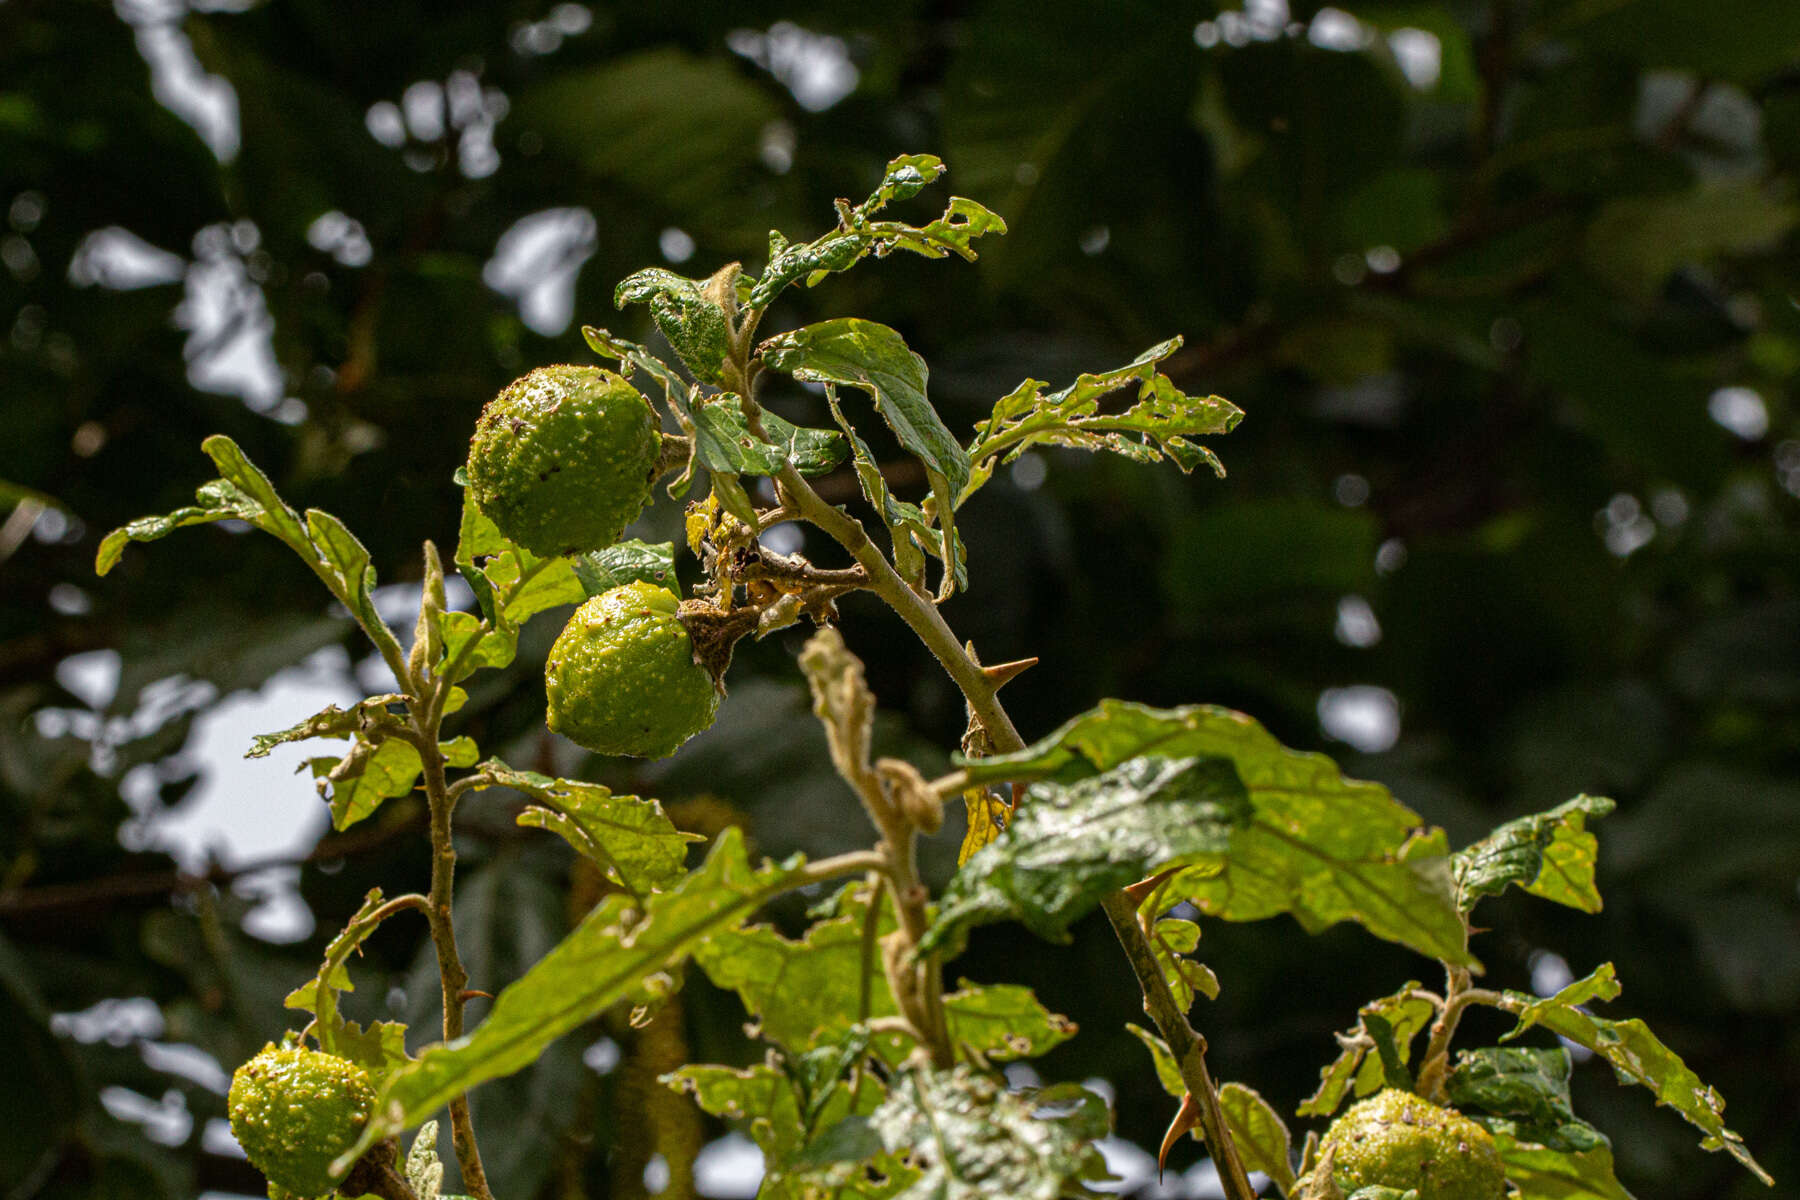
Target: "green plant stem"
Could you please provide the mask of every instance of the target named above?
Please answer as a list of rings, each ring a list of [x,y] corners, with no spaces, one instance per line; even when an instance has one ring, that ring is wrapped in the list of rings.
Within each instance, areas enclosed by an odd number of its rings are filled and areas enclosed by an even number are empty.
[[[998,754],[1017,752],[1025,744],[997,695],[998,686],[967,653],[933,602],[908,586],[857,520],[823,500],[790,462],[779,476],[784,503],[837,541],[868,573],[870,587],[912,628],[958,686]],[[1174,1000],[1136,916],[1136,907],[1122,891],[1102,902],[1139,984],[1147,1011],[1174,1053],[1185,1084],[1200,1105],[1202,1126],[1228,1200],[1256,1200],[1220,1107],[1218,1095],[1204,1058],[1204,1040],[1194,1031]]]
[[[443,1009],[442,1030],[446,1043],[462,1036],[464,1029],[464,992],[469,978],[457,950],[453,918],[453,891],[456,860],[451,821],[453,804],[445,777],[445,763],[437,738],[447,686],[440,681],[423,712],[414,712],[414,730],[423,767],[423,779],[429,807],[432,853],[428,919],[438,962]],[[461,1171],[464,1190],[480,1200],[492,1200],[470,1115],[466,1094],[451,1100],[449,1107],[453,1148]]]
[[[996,689],[962,647],[933,601],[911,588],[870,538],[860,522],[823,500],[791,463],[786,463],[778,477],[788,506],[837,541],[868,573],[868,586],[904,620],[957,684],[1000,753],[1022,748],[1024,743],[996,695]]]
[[[1416,1089],[1419,1095],[1435,1103],[1442,1103],[1448,1072],[1449,1048],[1463,1013],[1470,1005],[1479,1003],[1498,1007],[1503,999],[1500,993],[1470,986],[1472,977],[1466,968],[1446,967],[1447,987],[1438,1017],[1431,1027],[1431,1034],[1416,1082]]]

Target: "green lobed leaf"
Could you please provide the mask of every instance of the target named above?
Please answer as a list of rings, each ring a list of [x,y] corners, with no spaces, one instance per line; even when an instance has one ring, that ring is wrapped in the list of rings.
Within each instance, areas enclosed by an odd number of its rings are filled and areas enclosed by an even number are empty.
[[[307,761],[323,795],[328,793],[334,830],[341,831],[370,816],[388,799],[408,794],[413,788],[423,768],[418,751],[411,743],[397,737],[388,737],[373,743],[358,734],[350,752],[340,759],[316,758]]]
[[[910,1154],[923,1174],[900,1195],[906,1200],[935,1200],[1003,1196],[1016,1200],[1053,1200],[1079,1181],[1105,1178],[1105,1166],[1093,1141],[1110,1133],[1110,1117],[1103,1099],[1072,1084],[1031,1093],[1012,1093],[989,1077],[962,1066],[952,1071],[921,1070],[906,1074],[892,1084],[889,1097],[867,1122],[889,1153]],[[1052,1116],[1056,1107],[1073,1104],[1072,1112]]]
[[[405,694],[391,693],[364,698],[345,711],[334,704],[284,730],[255,736],[245,758],[264,758],[281,744],[326,737],[341,738],[398,720],[395,716],[387,711],[389,705],[404,704],[410,699]]]
[[[954,195],[941,215],[923,227],[872,218],[891,201],[909,199],[946,172],[942,160],[930,155],[907,155],[890,160],[876,190],[861,204],[852,208],[840,200],[838,227],[809,243],[790,243],[778,233],[770,233],[770,260],[761,278],[753,284],[746,299],[751,306],[764,309],[783,289],[802,279],[813,287],[831,273],[849,269],[866,256],[884,257],[898,249],[936,259],[954,253],[970,262],[977,258],[972,242],[983,236],[1008,232],[1004,220],[976,201]]]
[[[639,581],[653,584],[680,595],[682,590],[675,572],[673,543],[648,543],[634,539],[618,542],[611,546],[579,555],[570,560],[575,575],[587,597],[599,595],[618,586]]]
[[[899,334],[885,325],[857,318],[840,318],[786,332],[764,341],[759,352],[767,364],[800,380],[856,387],[867,392],[904,447],[947,481],[952,496],[968,482],[969,459],[927,399],[928,370],[923,359],[908,348]]]
[[[1054,445],[1094,451],[1108,451],[1137,461],[1152,462],[1168,457],[1185,473],[1204,463],[1222,478],[1225,470],[1212,451],[1188,439],[1229,433],[1242,418],[1242,411],[1219,396],[1188,396],[1157,370],[1157,364],[1171,356],[1183,343],[1178,337],[1149,348],[1125,367],[1097,374],[1083,374],[1069,387],[1045,396],[1043,382],[1029,378],[997,403],[990,417],[976,426],[976,436],[969,449],[974,471],[956,498],[959,505],[981,487],[1000,463],[1009,462],[1034,445]],[[1135,401],[1119,412],[1103,412],[1100,402],[1111,393],[1136,384]]]
[[[337,517],[318,509],[308,509],[304,516],[307,533],[321,560],[336,581],[338,594],[365,628],[373,628],[383,621],[374,607],[372,594],[377,582],[369,550]]]
[[[705,383],[716,385],[721,382],[723,365],[730,351],[731,318],[708,293],[709,281],[694,280],[659,268],[651,268],[639,271],[621,281],[615,289],[614,302],[617,309],[634,302],[649,302],[655,324],[696,378]],[[730,277],[717,277],[728,289]],[[735,265],[727,269],[734,278],[737,269]]]
[[[635,992],[646,979],[680,965],[699,942],[735,925],[770,897],[793,886],[800,860],[752,868],[739,831],[732,827],[718,839],[704,863],[672,890],[648,897],[640,907],[624,894],[607,897],[560,944],[496,998],[485,1021],[455,1042],[432,1046],[389,1079],[378,1096],[376,1115],[347,1157],[351,1160],[378,1141],[419,1123],[450,1101],[484,1081],[514,1073],[532,1064],[549,1043]]]
[[[699,403],[694,410],[695,453],[700,462],[710,470],[741,474],[772,476],[779,473],[784,462],[791,462],[802,475],[813,476],[828,473],[844,460],[847,450],[844,438],[835,431],[798,427],[765,408],[760,411],[760,422],[767,440],[758,439],[750,430],[743,413],[741,397],[729,391]]]
[[[1418,1033],[1436,1016],[1436,1009],[1428,999],[1416,994],[1421,984],[1410,980],[1394,993],[1363,1006],[1356,1025],[1336,1038],[1341,1049],[1337,1058],[1320,1072],[1320,1083],[1314,1094],[1296,1109],[1300,1116],[1331,1116],[1352,1090],[1359,1097],[1374,1093],[1384,1086],[1386,1073],[1379,1058],[1369,1059],[1368,1053],[1378,1047],[1365,1019],[1379,1016],[1387,1026],[1389,1039],[1402,1065],[1410,1060],[1411,1047]]]
[[[334,1053],[362,1067],[377,1083],[411,1060],[405,1049],[406,1024],[394,1021],[372,1021],[366,1026],[347,1020],[336,1033]]]
[[[1178,918],[1163,918],[1154,922],[1149,929],[1149,941],[1158,965],[1178,1007],[1185,1013],[1191,1008],[1196,992],[1215,1000],[1219,992],[1218,979],[1204,963],[1183,957],[1196,949],[1200,936],[1200,929],[1196,923]]]
[[[1219,1090],[1221,1113],[1246,1169],[1267,1174],[1285,1196],[1292,1191],[1296,1181],[1292,1158],[1292,1136],[1278,1112],[1255,1090],[1237,1083],[1226,1083]]]
[[[958,990],[943,997],[951,1041],[998,1062],[1039,1056],[1074,1036],[1078,1030],[1073,1020],[1047,1010],[1027,986],[1007,984],[976,985],[965,979],[958,981]]]
[[[870,394],[877,410],[906,450],[924,463],[935,501],[935,518],[941,527],[939,556],[951,564],[960,553],[954,527],[954,499],[968,482],[972,463],[927,398],[928,371],[924,360],[908,348],[899,334],[887,326],[856,318],[840,318],[780,334],[763,343],[758,352],[767,364],[800,380],[855,387]]]
[[[1509,1182],[1516,1190],[1515,1200],[1634,1200],[1633,1195],[1616,1180],[1610,1147],[1604,1145],[1582,1152],[1564,1152],[1514,1138],[1504,1130],[1494,1130],[1495,1141]]]
[[[1377,935],[1448,962],[1471,964],[1462,916],[1455,903],[1442,830],[1422,830],[1420,818],[1379,784],[1346,779],[1329,757],[1286,749],[1249,716],[1210,705],[1165,710],[1109,699],[1026,749],[1012,754],[957,760],[975,783],[1048,778],[1069,784],[1141,755],[1194,756],[1230,760],[1247,791],[1252,813],[1249,823],[1233,830],[1226,849],[1181,872],[1168,886],[1168,894],[1185,897],[1207,914],[1241,922],[1289,912],[1311,931],[1339,920],[1355,920]]]
[[[1482,896],[1497,894],[1513,883],[1533,894],[1589,913],[1601,911],[1602,903],[1594,878],[1598,842],[1586,827],[1588,821],[1607,816],[1616,806],[1609,798],[1580,795],[1552,810],[1517,819],[1500,826],[1486,837],[1452,856],[1451,865],[1461,908],[1467,913]]]
[[[1572,1066],[1568,1051],[1560,1046],[1549,1049],[1489,1047],[1461,1052],[1446,1081],[1449,1100],[1457,1108],[1495,1133],[1503,1130],[1516,1141],[1534,1143],[1559,1152],[1577,1153],[1611,1145],[1598,1130],[1574,1115],[1568,1089]]]
[[[866,961],[864,951],[868,904],[861,896],[847,895],[840,906],[841,915],[812,923],[801,940],[793,940],[764,924],[739,928],[714,936],[695,950],[695,960],[716,986],[737,992],[752,1018],[758,1022],[761,1034],[794,1054],[842,1036],[858,1021],[898,1012],[882,968],[879,947],[871,944]],[[885,905],[878,911],[873,933],[878,939],[895,929],[891,907]]]
[[[918,506],[898,499],[892,495],[871,450],[842,412],[834,385],[826,384],[828,407],[852,449],[855,472],[864,497],[882,518],[889,530],[895,567],[903,578],[922,586],[925,573],[925,553],[942,556],[942,541]],[[959,552],[953,565],[953,578],[957,587],[966,587],[966,563],[959,543],[955,549]]]
[[[1518,1016],[1518,1024],[1501,1039],[1510,1041],[1537,1024],[1594,1052],[1611,1065],[1621,1082],[1640,1084],[1653,1092],[1660,1103],[1669,1105],[1705,1135],[1700,1144],[1704,1150],[1727,1152],[1766,1185],[1773,1182],[1744,1145],[1741,1137],[1723,1124],[1724,1098],[1702,1082],[1672,1050],[1662,1043],[1641,1019],[1618,1021],[1594,1016],[1578,1006],[1596,1000],[1611,1000],[1621,992],[1611,963],[1606,963],[1584,980],[1576,981],[1546,1000],[1515,992],[1505,992],[1501,1008]]]
[[[675,1090],[689,1094],[704,1111],[715,1116],[748,1123],[750,1134],[764,1153],[766,1163],[780,1162],[800,1149],[806,1132],[793,1082],[776,1064],[772,1053],[770,1062],[739,1068],[710,1064],[689,1064],[661,1077],[661,1082]]]
[[[513,769],[492,758],[480,767],[478,789],[505,787],[522,793],[535,802],[517,816],[518,825],[545,829],[562,837],[576,852],[598,864],[608,876],[638,896],[670,887],[682,877],[688,845],[705,839],[676,829],[657,800],[617,794],[602,785]]]
[[[452,681],[460,681],[482,668],[504,668],[514,659],[517,645],[517,628],[509,623],[497,629],[476,614],[450,610],[438,614],[438,623],[443,645],[443,658],[436,668],[442,676]]]
[[[111,531],[102,539],[96,555],[95,572],[102,577],[110,572],[120,559],[127,543],[158,540],[183,527],[229,519],[252,521],[261,514],[261,507],[240,488],[226,480],[216,479],[202,485],[196,492],[196,504],[178,509],[165,515],[139,518]]]
[[[542,558],[508,540],[475,504],[472,491],[465,489],[455,562],[481,602],[486,622],[503,637],[508,627],[515,627],[542,610],[580,602],[587,597],[573,563],[564,557]],[[510,660],[510,652],[503,661],[487,661],[480,665],[503,665]],[[488,652],[490,660],[499,657],[497,648]],[[447,651],[445,662],[456,661]],[[464,678],[467,672],[452,677]]]
[[[972,857],[953,877],[943,893],[939,915],[920,945],[927,953],[957,930],[976,924],[1013,918],[1046,939],[1065,940],[1067,926],[1099,904],[1102,897],[1175,861],[1222,852],[1251,813],[1244,787],[1229,763],[1215,758],[1145,756],[1129,760],[1101,774],[1069,784],[1048,780],[1033,785],[1004,834]]]
[[[284,999],[283,1006],[288,1009],[309,1012],[317,1018],[315,1031],[323,1048],[329,1052],[335,1052],[335,1036],[344,1023],[338,1012],[338,996],[355,990],[346,965],[347,959],[379,926],[368,918],[384,904],[385,898],[380,888],[373,888],[366,895],[363,903],[339,932],[327,945],[320,968],[315,977],[291,992]]]

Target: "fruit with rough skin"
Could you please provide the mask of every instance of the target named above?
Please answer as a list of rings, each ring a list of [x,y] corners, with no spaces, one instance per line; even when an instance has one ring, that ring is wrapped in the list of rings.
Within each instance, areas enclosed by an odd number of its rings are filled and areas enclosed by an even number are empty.
[[[276,1187],[305,1198],[332,1194],[337,1184],[328,1170],[332,1161],[355,1145],[373,1111],[377,1093],[365,1070],[342,1057],[299,1047],[278,1048],[271,1044],[235,1071],[227,1098],[231,1131],[252,1164]]]
[[[599,753],[655,758],[668,757],[692,736],[711,725],[720,699],[712,675],[695,661],[692,639],[679,617],[679,603],[673,592],[638,580],[589,599],[576,611],[551,649],[546,666],[549,728]]]
[[[1332,1155],[1332,1176],[1347,1194],[1367,1186],[1383,1186],[1402,1191],[1417,1189],[1419,1200],[1501,1200],[1506,1190],[1504,1167],[1490,1133],[1453,1109],[1440,1107],[1404,1090],[1389,1088],[1352,1106],[1330,1126],[1320,1149]]]
[[[648,502],[663,444],[657,419],[647,400],[619,374],[594,367],[561,365],[536,369],[509,385],[484,407],[471,440],[466,475],[477,506],[507,538],[535,554],[548,557],[594,550],[613,544]]]

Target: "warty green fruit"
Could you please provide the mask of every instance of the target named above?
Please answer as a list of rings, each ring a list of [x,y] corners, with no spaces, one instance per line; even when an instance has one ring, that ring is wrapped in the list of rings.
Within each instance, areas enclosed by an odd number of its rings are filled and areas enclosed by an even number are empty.
[[[250,1161],[274,1185],[304,1198],[331,1194],[337,1183],[328,1171],[332,1161],[355,1145],[372,1113],[377,1093],[365,1070],[341,1057],[300,1047],[278,1048],[271,1044],[235,1071],[228,1094],[228,1114],[232,1133]]]
[[[1330,1126],[1320,1149],[1333,1155],[1332,1174],[1346,1193],[1377,1184],[1403,1191],[1417,1188],[1419,1200],[1502,1200],[1506,1190],[1504,1168],[1491,1134],[1453,1109],[1438,1106],[1404,1090],[1389,1088],[1352,1106]]]
[[[611,545],[648,502],[662,445],[657,419],[647,400],[620,375],[595,367],[560,365],[536,369],[509,385],[484,407],[471,440],[466,475],[477,506],[508,539],[544,558],[583,552]]]
[[[680,602],[669,590],[639,581],[614,588],[579,607],[553,645],[545,667],[549,727],[580,745],[604,754],[659,758],[673,754],[684,742],[713,723],[720,697],[711,674],[695,662],[692,641],[678,614]]]

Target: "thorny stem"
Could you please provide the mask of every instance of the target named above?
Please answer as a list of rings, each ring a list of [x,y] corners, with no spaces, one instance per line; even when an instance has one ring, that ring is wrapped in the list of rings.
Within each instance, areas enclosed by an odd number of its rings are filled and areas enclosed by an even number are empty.
[[[790,462],[779,474],[781,501],[837,541],[868,573],[870,587],[909,625],[956,683],[999,754],[1023,750],[1023,740],[997,696],[998,686],[963,648],[934,603],[907,585],[857,520],[823,500]],[[1138,980],[1145,1007],[1174,1054],[1187,1090],[1199,1101],[1202,1127],[1228,1200],[1256,1200],[1222,1112],[1218,1095],[1205,1060],[1205,1045],[1174,1000],[1136,916],[1136,907],[1124,893],[1114,893],[1102,903]]]

